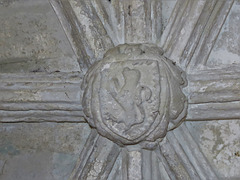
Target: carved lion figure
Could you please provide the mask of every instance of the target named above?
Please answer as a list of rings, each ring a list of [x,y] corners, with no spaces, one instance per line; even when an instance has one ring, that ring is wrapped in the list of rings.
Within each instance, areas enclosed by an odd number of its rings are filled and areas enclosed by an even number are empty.
[[[156,45],[150,44],[123,44],[109,50],[101,61],[96,62],[86,73],[82,87],[84,89],[83,98],[83,105],[86,118],[91,127],[96,128],[99,134],[115,142],[121,146],[138,144],[143,148],[152,149],[160,141],[165,137],[166,133],[181,124],[186,115],[187,105],[187,99],[181,90],[187,83],[184,72],[179,68],[170,60],[163,56],[163,52]]]

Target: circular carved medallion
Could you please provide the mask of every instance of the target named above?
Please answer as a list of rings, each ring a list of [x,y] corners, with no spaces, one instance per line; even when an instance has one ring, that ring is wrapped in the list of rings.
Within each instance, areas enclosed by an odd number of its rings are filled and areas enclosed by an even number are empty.
[[[162,56],[162,51],[154,45],[150,44],[124,44],[109,50],[101,61],[95,63],[89,70],[85,76],[83,84],[84,91],[83,100],[84,113],[89,124],[94,128],[102,135],[122,146],[127,145],[139,144],[144,148],[151,148],[165,136],[168,130],[172,129],[180,124],[186,115],[187,101],[185,96],[182,92],[182,87],[187,84],[184,74],[173,62]]]

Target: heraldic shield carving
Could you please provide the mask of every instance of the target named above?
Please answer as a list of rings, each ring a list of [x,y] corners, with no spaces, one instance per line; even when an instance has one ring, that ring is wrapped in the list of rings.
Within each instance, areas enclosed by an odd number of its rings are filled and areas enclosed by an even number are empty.
[[[113,141],[121,146],[138,144],[141,148],[151,149],[166,136],[167,131],[177,127],[184,119],[186,115],[187,105],[187,99],[181,90],[186,84],[186,80],[184,72],[173,63],[162,55],[163,53],[156,45],[148,44],[124,44],[109,50],[101,61],[96,62],[89,70],[85,76],[83,84],[84,91],[83,98],[83,105],[86,118],[91,127],[96,128],[99,134]]]

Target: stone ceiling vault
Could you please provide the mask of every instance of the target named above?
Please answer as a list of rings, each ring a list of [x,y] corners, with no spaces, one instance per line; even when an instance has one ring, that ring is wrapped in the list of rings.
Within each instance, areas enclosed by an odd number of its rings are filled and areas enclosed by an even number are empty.
[[[93,64],[102,60],[105,53],[110,49],[122,44],[139,44],[150,43],[154,44],[163,50],[163,56],[169,59],[186,73],[187,85],[182,89],[188,100],[188,107],[185,122],[172,131],[168,131],[166,136],[152,152],[146,149],[134,150],[119,146],[99,134],[93,127],[80,143],[85,145],[79,149],[75,167],[70,169],[72,173],[63,178],[76,179],[201,179],[239,178],[240,174],[236,170],[239,161],[240,141],[233,137],[235,144],[227,143],[222,143],[224,147],[212,147],[212,154],[216,153],[213,149],[219,149],[232,146],[234,150],[230,151],[229,157],[234,156],[232,161],[222,162],[218,154],[222,154],[220,149],[214,160],[209,160],[211,152],[206,150],[210,145],[199,142],[200,136],[203,140],[207,138],[207,133],[218,132],[213,123],[219,124],[227,127],[240,138],[239,132],[240,106],[240,72],[239,65],[240,61],[239,38],[240,0],[178,0],[174,1],[154,0],[145,1],[141,0],[53,0],[38,2],[21,0],[17,1],[11,1],[0,0],[0,20],[3,25],[0,29],[0,119],[2,127],[6,124],[51,123],[71,123],[77,126],[84,126],[87,122],[84,115],[82,101],[84,76]],[[194,132],[198,128],[205,128],[204,123],[215,130],[210,131]],[[222,172],[229,162],[233,162],[233,168]],[[0,160],[0,179],[3,167]],[[16,10],[16,14],[8,13]],[[212,139],[212,143],[220,138]],[[237,128],[231,129],[231,124]],[[222,122],[230,123],[222,125]],[[210,136],[216,137],[216,133]],[[137,158],[140,162],[135,162]]]

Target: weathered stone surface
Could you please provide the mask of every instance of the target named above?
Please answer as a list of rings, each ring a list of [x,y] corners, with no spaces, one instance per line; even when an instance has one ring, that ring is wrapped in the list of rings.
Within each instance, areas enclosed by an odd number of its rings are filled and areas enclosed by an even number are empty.
[[[109,48],[113,47],[113,44],[98,16],[90,1],[86,0],[82,0],[80,3],[78,0],[71,0],[67,1],[63,0],[50,0],[51,3],[56,12],[67,35],[73,49],[77,57],[81,70],[85,72],[90,66],[92,64],[97,60],[101,59],[103,55]]]
[[[239,154],[240,146],[240,135],[239,131],[240,127],[240,121],[238,120],[227,121],[195,122],[188,122],[187,125],[196,142],[200,145],[200,147],[208,160],[222,179],[238,179],[240,175],[238,167],[240,166],[240,158]]]
[[[170,16],[171,18],[171,12],[172,14],[173,8],[174,8],[177,1],[178,0],[173,0],[169,1],[166,0],[162,1],[162,22],[163,28],[162,30],[163,32],[166,27],[168,23]]]
[[[84,124],[65,123],[65,124],[48,123],[44,124],[18,123],[20,124],[1,124],[0,129],[1,138],[0,141],[0,179],[9,180],[15,179],[24,180],[41,180],[45,179],[54,180],[66,180],[74,167],[79,153],[82,149],[89,133],[89,129],[88,125]]]
[[[81,99],[80,95],[81,91],[80,85],[82,81],[82,76],[78,73],[64,73],[57,72],[49,74],[47,73],[13,73],[15,74],[9,73],[0,74],[0,122],[28,122],[51,121],[61,122],[68,121],[84,122],[81,103],[80,104]]]
[[[239,59],[240,53],[240,36],[239,38],[240,30],[239,26],[240,22],[240,12],[239,14],[240,8],[240,1],[238,0],[239,1],[235,1],[229,14],[225,22],[219,35],[215,45],[209,57],[208,65],[211,66],[215,67],[216,65],[219,66],[224,66],[230,64],[239,64],[240,62],[240,57]]]
[[[0,128],[4,129],[0,134],[0,179],[34,179],[66,179],[70,176],[73,180],[80,179],[107,179],[111,180],[136,179],[168,180],[173,179],[239,179],[239,120],[240,116],[239,81],[239,8],[239,0],[201,0],[197,1],[187,0],[147,0],[52,0],[48,1],[18,0],[0,0],[0,21],[4,25],[0,27],[0,72],[4,72],[0,77],[0,121],[9,123],[1,123]],[[80,96],[82,92],[80,85],[84,74],[93,63],[102,59],[104,53],[115,46],[126,43],[156,43],[163,49],[166,56],[187,72],[188,86],[183,90],[189,100],[189,105],[187,118],[188,122],[169,132],[162,142],[151,151],[134,146],[121,147],[99,135],[94,128],[90,130],[86,124],[70,124],[66,122],[84,122]],[[142,91],[140,100],[147,99],[152,95],[147,80],[151,81],[155,73],[153,66],[149,69],[140,68],[143,64],[137,68],[128,67],[128,61],[124,61],[121,66],[113,63],[103,64],[103,73],[108,81],[104,82],[98,81],[105,85],[111,84],[111,75],[123,80],[132,79],[127,88],[132,87],[134,78],[147,72],[148,76],[144,82],[141,77],[136,86],[147,85]],[[101,101],[110,102],[108,93],[103,93],[103,88],[99,88],[95,96],[101,95]],[[126,86],[118,87],[117,79],[113,86],[114,93],[126,88]],[[131,96],[126,96],[124,105],[128,105],[128,111],[132,110],[128,103],[135,98]],[[120,123],[135,127],[135,120],[129,122],[122,118]],[[50,123],[44,125],[38,122],[64,122],[63,125]],[[119,113],[120,108],[110,112],[114,114]],[[108,66],[116,67],[107,73]],[[134,117],[134,113],[129,112],[127,117]],[[53,12],[53,8],[59,18],[60,24]],[[40,124],[20,123],[34,121]],[[60,23],[66,33],[67,39],[61,29]],[[73,70],[80,72],[70,74]],[[93,100],[91,106],[97,105]],[[44,74],[36,73],[44,70]],[[142,105],[146,105],[146,101],[142,101]],[[172,87],[175,91],[178,86]],[[24,74],[18,72],[30,72]],[[107,107],[112,110],[112,106]]]
[[[187,100],[181,89],[187,84],[184,73],[169,60],[162,56],[162,51],[156,46],[152,44],[124,44],[109,50],[104,56],[103,60],[96,63],[91,67],[85,76],[83,84],[84,91],[83,98],[83,107],[88,123],[98,131],[101,135],[110,139],[120,145],[132,145],[138,143],[145,148],[152,148],[165,137],[167,130],[173,129],[180,125],[186,115],[187,105]]]
[[[188,98],[189,104],[187,120],[213,120],[236,119],[240,118],[239,107],[240,109],[240,97],[239,99],[240,81],[239,66],[235,65],[224,68],[206,68],[203,70],[196,72],[192,74],[188,74],[188,86],[184,89],[186,94],[188,94]]]
[[[80,70],[76,58],[55,14],[48,1],[46,0],[41,1],[27,0],[13,0],[9,1],[1,0],[0,7],[0,20],[1,24],[0,29],[0,73],[33,72],[48,72],[61,71],[65,72],[78,71]]]

